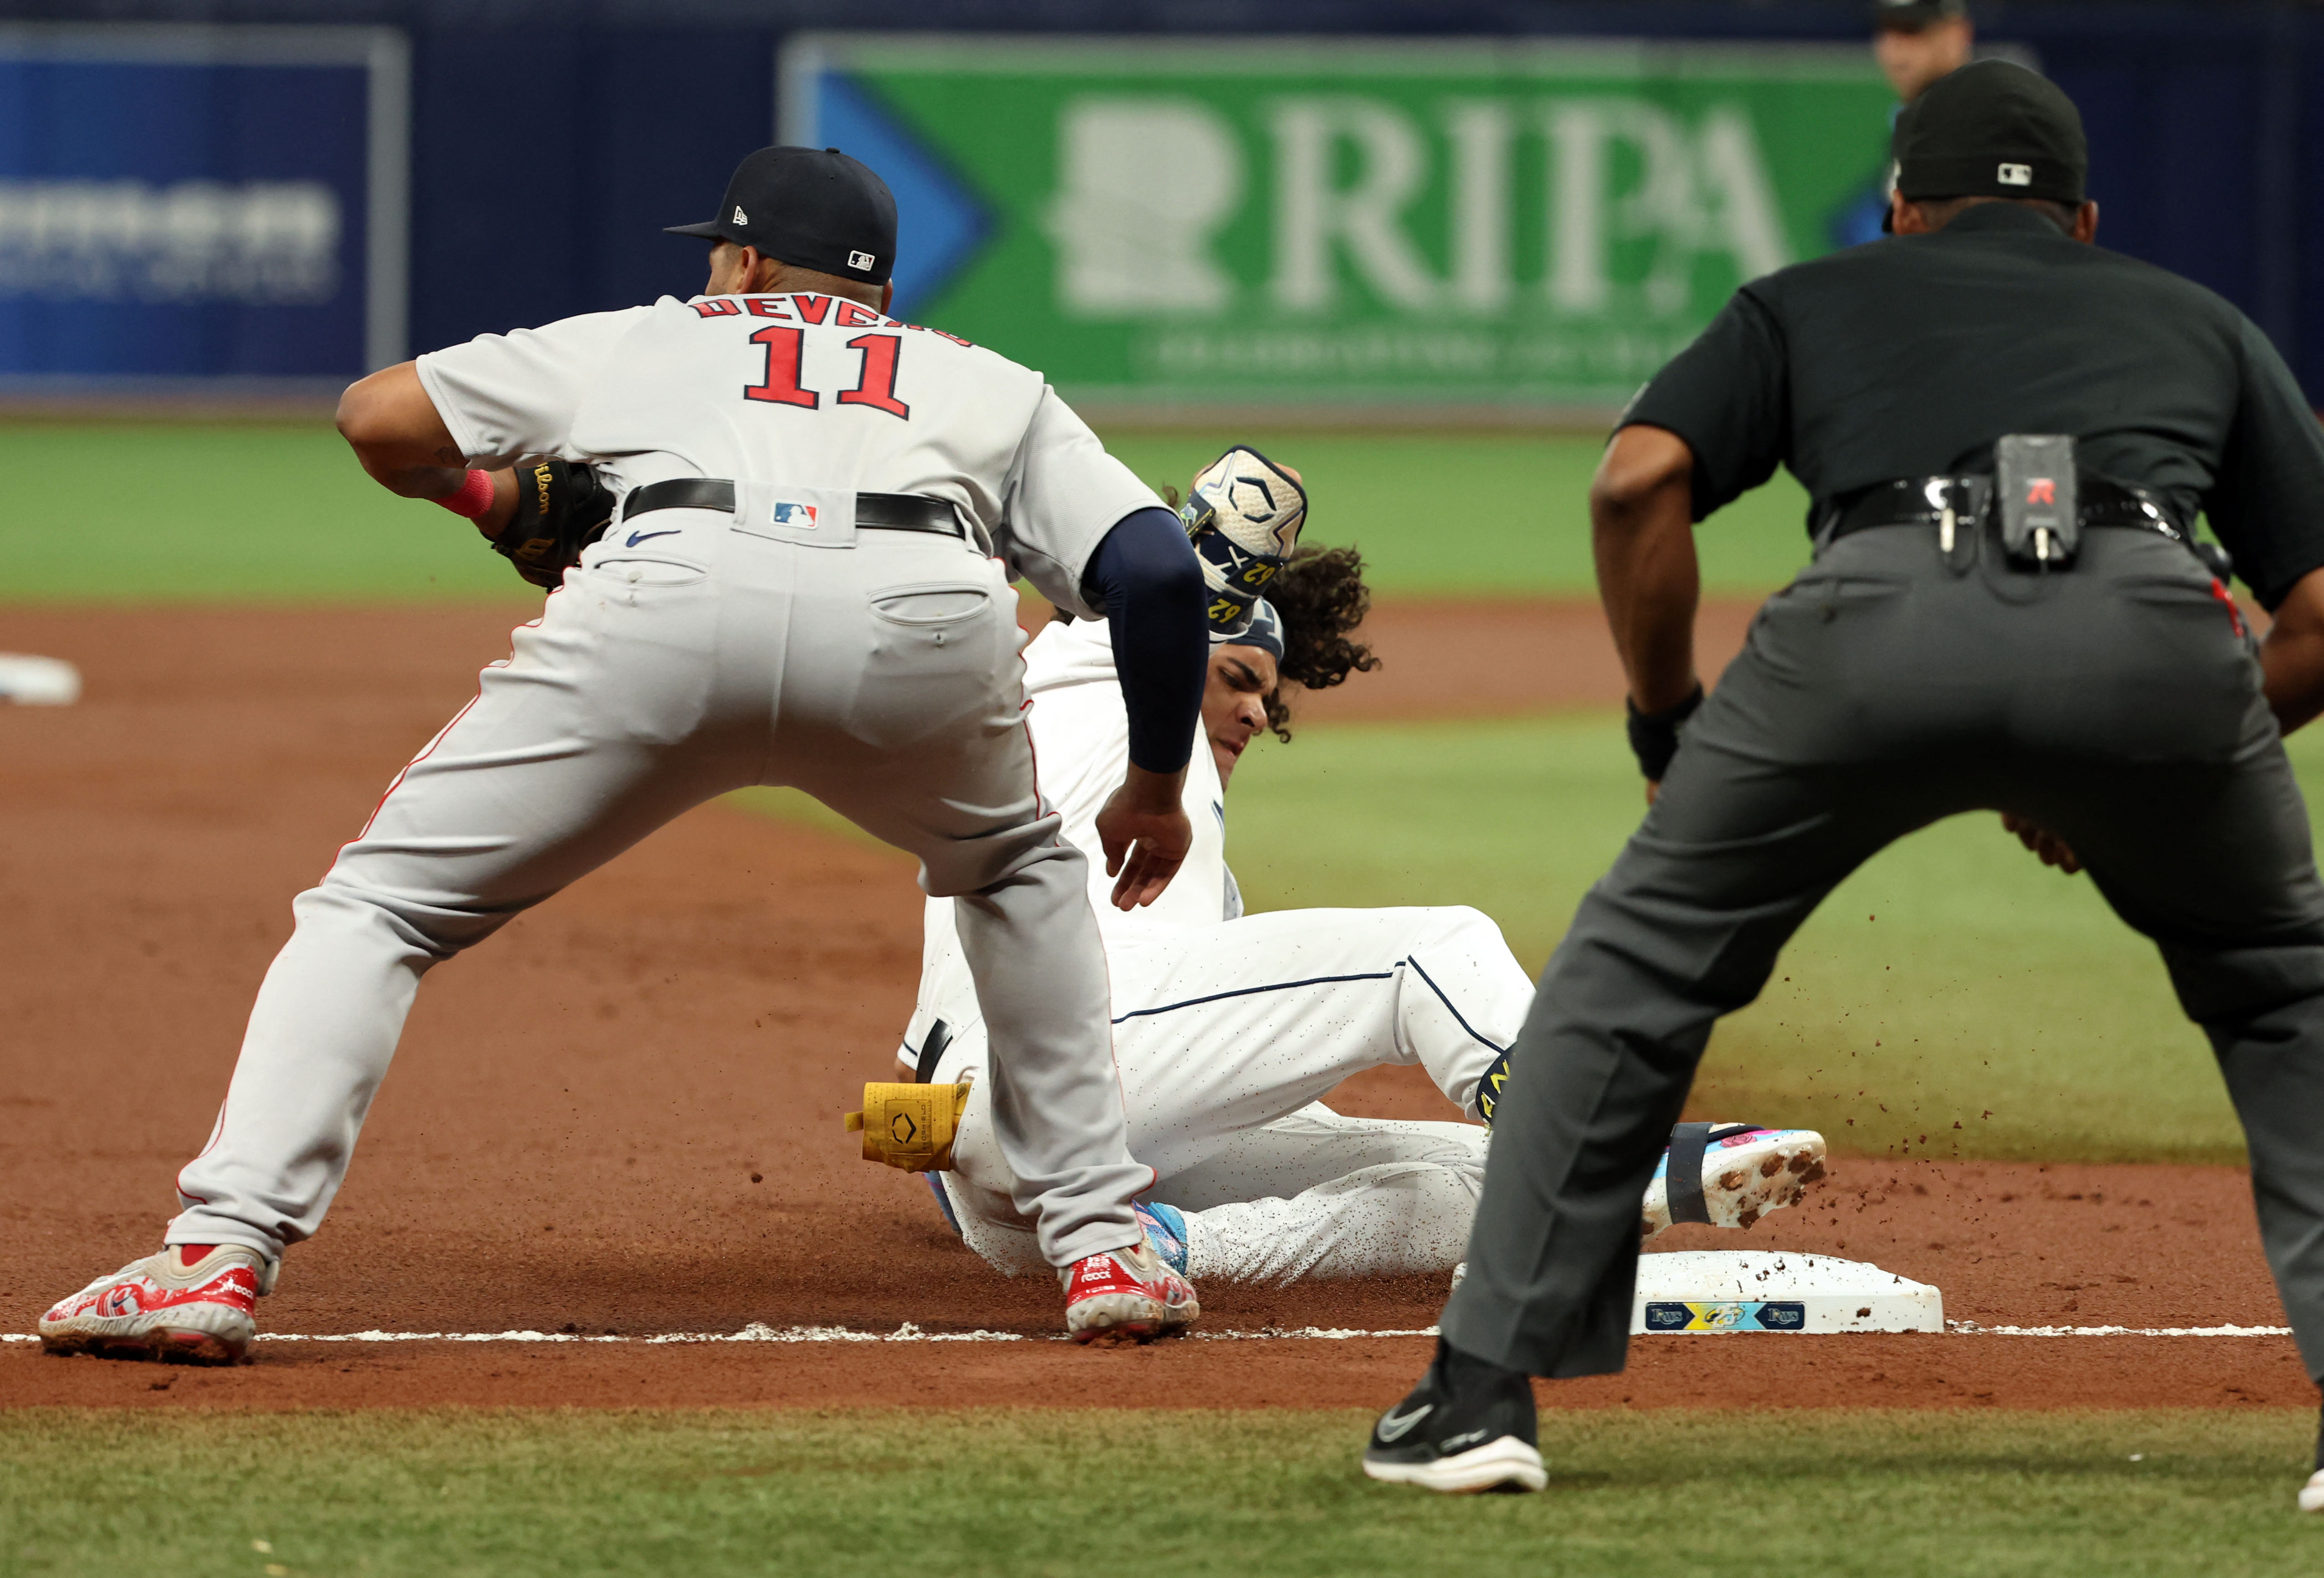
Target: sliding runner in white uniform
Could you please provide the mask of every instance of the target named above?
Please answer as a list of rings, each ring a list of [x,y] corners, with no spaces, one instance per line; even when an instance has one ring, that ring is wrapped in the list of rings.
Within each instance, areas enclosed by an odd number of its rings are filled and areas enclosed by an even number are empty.
[[[1336,1114],[1319,1099],[1349,1075],[1387,1065],[1419,1065],[1457,1110],[1489,1119],[1502,1059],[1531,1002],[1533,986],[1489,916],[1465,907],[1293,910],[1246,916],[1222,854],[1226,788],[1243,749],[1269,725],[1289,739],[1281,680],[1320,688],[1378,664],[1350,635],[1370,602],[1353,549],[1292,552],[1259,601],[1235,600],[1213,574],[1213,651],[1202,719],[1208,749],[1194,750],[1184,797],[1195,840],[1176,882],[1152,907],[1128,913],[1113,905],[1093,860],[1092,880],[1112,983],[1115,1047],[1130,1116],[1131,1153],[1157,1174],[1143,1206],[1154,1241],[1194,1279],[1248,1281],[1450,1271],[1463,1257],[1489,1132],[1474,1122],[1365,1120]],[[946,900],[928,902],[920,1000],[899,1055],[908,1078],[973,1081],[950,1172],[930,1175],[948,1215],[978,1254],[1011,1274],[1041,1265],[1028,1224],[1011,1207],[1012,1182],[983,1113],[984,1033]],[[1094,815],[1120,773],[1128,736],[1122,697],[1103,623],[1058,620],[1038,632],[1025,649],[1030,724],[1046,793],[1062,816],[1065,837],[1095,850]],[[1674,1136],[1683,1164],[1677,1219],[1741,1227],[1796,1199],[1822,1172],[1823,1141],[1814,1132],[1692,1123]],[[1198,477],[1185,511],[1207,567],[1221,560],[1210,538],[1223,524],[1294,542],[1305,505],[1296,477],[1247,449],[1232,451]],[[1674,1205],[1659,1172],[1641,1208],[1648,1236],[1671,1223]]]

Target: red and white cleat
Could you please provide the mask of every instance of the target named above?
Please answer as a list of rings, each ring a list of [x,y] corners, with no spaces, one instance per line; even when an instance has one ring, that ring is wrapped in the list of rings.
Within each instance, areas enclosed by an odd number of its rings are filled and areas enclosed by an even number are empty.
[[[272,1288],[279,1268],[255,1250],[238,1245],[174,1245],[99,1279],[53,1306],[39,1322],[38,1333],[48,1352],[208,1364],[232,1364],[244,1359],[255,1333],[254,1300]]]
[[[1118,1335],[1142,1342],[1177,1332],[1199,1317],[1199,1304],[1193,1285],[1163,1260],[1148,1240],[1142,1238],[1138,1244],[1090,1255],[1058,1272],[1066,1296],[1066,1323],[1069,1335],[1078,1343]]]

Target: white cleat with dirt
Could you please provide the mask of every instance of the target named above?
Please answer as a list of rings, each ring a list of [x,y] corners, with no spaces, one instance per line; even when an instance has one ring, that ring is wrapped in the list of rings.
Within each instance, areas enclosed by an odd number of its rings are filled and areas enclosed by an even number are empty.
[[[1748,1229],[1769,1212],[1795,1204],[1826,1174],[1824,1138],[1813,1130],[1761,1128],[1748,1124],[1681,1124],[1659,1164],[1642,1203],[1641,1240],[1651,1241],[1677,1221],[1704,1223],[1716,1227]],[[1689,1193],[1683,1176],[1674,1201],[1669,1177],[1674,1157],[1683,1153],[1700,1155],[1698,1186]]]
[[[273,1287],[279,1268],[257,1251],[239,1245],[173,1245],[96,1281],[49,1309],[37,1324],[43,1349],[51,1353],[208,1364],[233,1364],[244,1359],[255,1334],[254,1301]]]

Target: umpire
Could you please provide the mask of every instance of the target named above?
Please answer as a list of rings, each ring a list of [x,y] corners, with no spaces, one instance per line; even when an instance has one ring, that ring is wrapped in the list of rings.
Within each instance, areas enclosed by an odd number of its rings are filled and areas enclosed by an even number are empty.
[[[2118,916],[2157,943],[2184,1010],[2208,1034],[2246,1132],[2265,1252],[2310,1375],[2324,1373],[2324,893],[2282,734],[2324,709],[2324,434],[2278,355],[2235,308],[2172,274],[2096,248],[2080,117],[2061,90],[2018,66],[1974,62],[1931,87],[1900,120],[1891,237],[1752,281],[1627,410],[1591,494],[1600,590],[1630,685],[1633,744],[1656,794],[1639,832],[1582,904],[1510,1056],[1464,1279],[1445,1309],[1437,1356],[1416,1390],[1379,1421],[1364,1460],[1369,1474],[1450,1490],[1543,1484],[1529,1376],[1577,1377],[1622,1369],[1634,1295],[1637,1201],[1680,1112],[1714,1020],[1754,1000],[1794,928],[1852,869],[1897,837],[1957,812],[1997,808],[2050,858],[2083,863]],[[1811,493],[1814,562],[1759,612],[1744,651],[1706,701],[1692,667],[1698,576],[1691,525],[1768,477],[1782,462]],[[2201,512],[2275,623],[2255,643],[2190,529]],[[2324,1471],[2301,1501],[2324,1509]]]

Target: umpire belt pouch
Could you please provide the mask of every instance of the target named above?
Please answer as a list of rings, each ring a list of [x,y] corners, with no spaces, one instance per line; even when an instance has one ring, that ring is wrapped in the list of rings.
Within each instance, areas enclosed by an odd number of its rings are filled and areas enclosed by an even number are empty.
[[[844,1115],[845,1130],[862,1133],[862,1158],[912,1172],[950,1170],[959,1124],[970,1094],[970,1080],[936,1084],[868,1082],[864,1086],[864,1110]]]
[[[2042,570],[2070,566],[2078,552],[2080,526],[2076,440],[2070,435],[2004,435],[1996,444],[1996,496],[2002,545],[2011,564]]]
[[[742,533],[810,547],[851,548],[856,544],[855,492],[738,481],[736,484],[736,506],[732,529]]]

